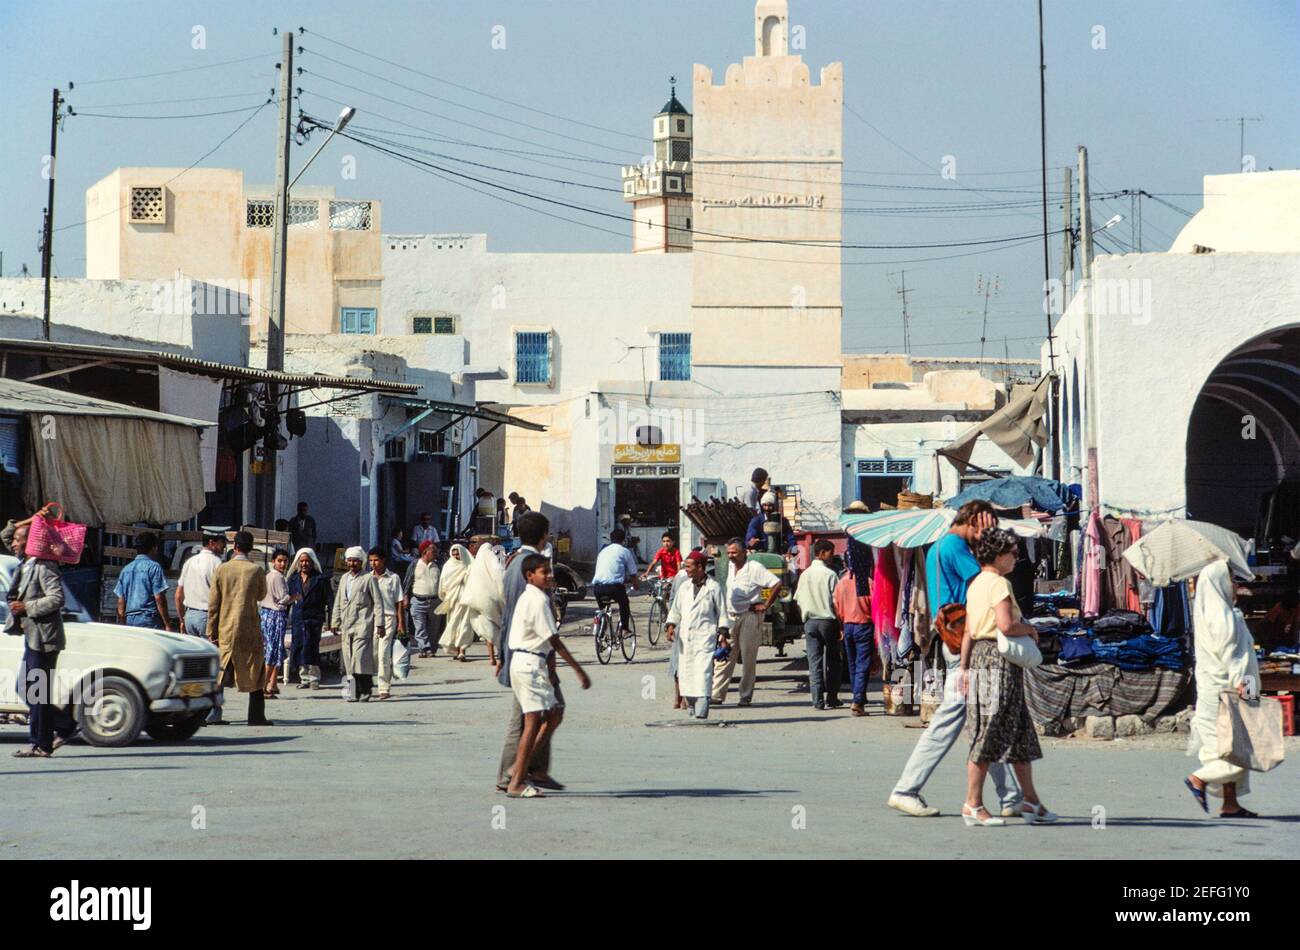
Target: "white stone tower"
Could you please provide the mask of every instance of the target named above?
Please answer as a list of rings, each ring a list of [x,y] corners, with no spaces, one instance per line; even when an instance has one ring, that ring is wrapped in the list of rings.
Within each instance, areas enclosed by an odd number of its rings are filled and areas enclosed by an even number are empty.
[[[622,167],[623,200],[631,203],[633,211],[633,253],[662,253],[689,252],[691,248],[692,187],[691,170],[693,132],[691,115],[676,97],[674,84],[668,101],[654,118],[653,131],[654,156],[642,165]]]

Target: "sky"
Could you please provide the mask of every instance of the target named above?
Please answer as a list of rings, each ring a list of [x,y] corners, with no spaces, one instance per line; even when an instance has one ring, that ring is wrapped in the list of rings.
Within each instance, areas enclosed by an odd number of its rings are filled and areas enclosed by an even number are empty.
[[[668,97],[671,75],[688,110],[693,63],[709,65],[718,83],[727,65],[753,53],[753,0],[530,0],[315,2],[144,0],[0,0],[0,87],[5,90],[0,156],[0,241],[4,275],[39,271],[38,240],[46,197],[51,91],[57,85],[77,115],[65,117],[59,139],[54,255],[56,276],[84,275],[84,192],[118,166],[240,167],[248,184],[274,181],[275,105],[259,109],[275,85],[281,31],[300,29],[296,105],[309,114],[331,119],[345,102],[358,108],[354,127],[439,154],[421,159],[548,198],[624,216],[618,165],[638,163],[650,149],[651,118]],[[843,250],[844,351],[903,352],[902,284],[906,281],[911,351],[921,356],[978,355],[1022,357],[1037,357],[1044,336],[1037,12],[1034,0],[790,0],[790,27],[801,28],[813,78],[827,62],[844,62],[844,243],[874,246]],[[1245,151],[1257,170],[1297,168],[1300,85],[1300,11],[1296,0],[1096,0],[1090,3],[1044,0],[1051,271],[1059,274],[1062,170],[1087,145],[1094,195],[1144,189],[1142,250],[1163,251],[1201,203],[1203,175],[1240,171],[1239,118],[1245,116]],[[630,224],[498,191],[401,162],[360,144],[336,139],[304,175],[302,184],[334,185],[340,196],[382,200],[386,233],[484,232],[495,251],[629,251]],[[1094,224],[1124,218],[1098,237],[1098,253],[1131,251],[1139,243],[1128,196],[1094,201]],[[296,170],[321,140],[319,131],[291,159]],[[983,329],[984,293],[996,283]]]

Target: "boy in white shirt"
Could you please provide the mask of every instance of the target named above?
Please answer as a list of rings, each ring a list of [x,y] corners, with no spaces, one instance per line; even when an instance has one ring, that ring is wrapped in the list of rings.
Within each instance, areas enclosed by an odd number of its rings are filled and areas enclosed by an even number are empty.
[[[575,671],[582,689],[590,688],[590,679],[559,638],[558,629],[547,592],[553,583],[550,561],[540,554],[528,554],[520,566],[528,585],[518,599],[510,624],[508,644],[511,651],[510,682],[524,716],[524,723],[507,793],[512,798],[545,797],[538,787],[526,783],[528,768],[536,744],[544,738],[550,740],[560,724],[554,685],[558,680],[555,657],[557,652]]]

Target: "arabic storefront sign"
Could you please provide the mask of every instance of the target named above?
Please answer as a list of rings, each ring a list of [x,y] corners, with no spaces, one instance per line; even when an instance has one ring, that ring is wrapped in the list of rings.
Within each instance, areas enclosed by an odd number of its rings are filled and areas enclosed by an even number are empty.
[[[680,444],[671,443],[650,446],[634,444],[618,444],[614,445],[613,462],[617,464],[669,463],[681,461],[681,451]]]

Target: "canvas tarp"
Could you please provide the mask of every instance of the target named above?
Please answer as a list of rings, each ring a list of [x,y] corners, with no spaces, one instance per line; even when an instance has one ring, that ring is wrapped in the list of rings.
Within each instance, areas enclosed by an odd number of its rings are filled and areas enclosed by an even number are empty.
[[[198,436],[205,422],[137,408],[10,379],[0,379],[0,412],[25,416],[29,424],[28,457],[23,476],[23,499],[32,511],[49,500],[61,503],[66,519],[94,526],[142,521],[158,525],[186,521],[205,506]]]
[[[986,437],[1000,448],[1019,465],[1028,466],[1035,459],[1035,447],[1047,445],[1048,433],[1045,417],[1051,390],[1051,375],[1045,375],[1032,386],[1017,387],[1008,403],[986,419],[975,425],[939,452],[951,461],[960,473],[964,474],[977,441],[982,436]]]

